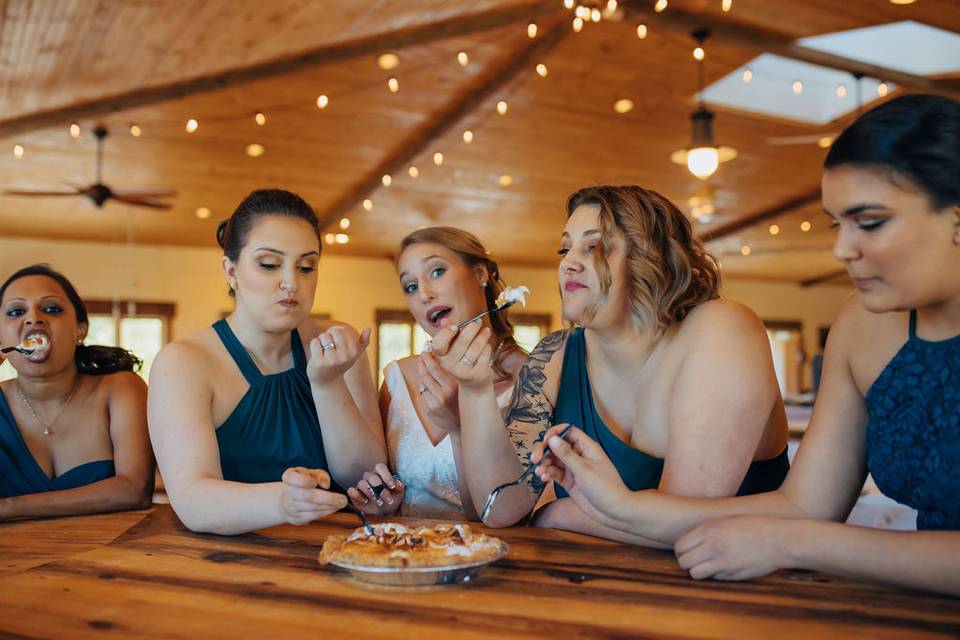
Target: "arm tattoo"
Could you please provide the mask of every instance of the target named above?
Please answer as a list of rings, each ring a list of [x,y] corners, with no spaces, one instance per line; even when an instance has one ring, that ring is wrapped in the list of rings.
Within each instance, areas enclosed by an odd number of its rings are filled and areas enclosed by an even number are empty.
[[[506,419],[508,435],[525,472],[533,465],[530,458],[534,445],[541,440],[552,423],[554,408],[544,393],[543,388],[546,380],[545,367],[557,351],[564,347],[567,331],[558,331],[545,337],[528,356],[518,375],[517,383]],[[533,474],[529,474],[528,484],[537,494],[543,490],[543,483]]]

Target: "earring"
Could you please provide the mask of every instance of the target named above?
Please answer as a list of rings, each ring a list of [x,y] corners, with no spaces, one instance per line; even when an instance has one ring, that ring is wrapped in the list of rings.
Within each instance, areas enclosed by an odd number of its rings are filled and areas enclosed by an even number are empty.
[[[485,280],[484,282],[482,282],[480,286],[483,288],[487,287],[487,283],[488,284]]]

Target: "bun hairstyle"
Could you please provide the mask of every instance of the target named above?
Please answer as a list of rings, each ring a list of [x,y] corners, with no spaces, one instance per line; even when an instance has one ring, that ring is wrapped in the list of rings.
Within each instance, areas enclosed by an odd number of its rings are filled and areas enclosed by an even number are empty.
[[[429,227],[412,232],[401,241],[401,253],[411,245],[428,243],[440,245],[452,251],[469,269],[481,264],[486,269],[488,276],[487,285],[484,289],[485,302],[488,309],[496,308],[496,300],[505,285],[500,275],[497,263],[489,257],[489,253],[475,236],[464,230],[452,227]],[[508,310],[489,315],[493,332],[499,341],[499,345],[493,365],[494,372],[501,379],[509,378],[510,374],[503,368],[503,363],[511,348],[521,349],[513,337],[513,326],[508,316]]]
[[[252,192],[238,205],[231,217],[219,223],[216,234],[217,242],[223,250],[225,256],[233,262],[237,262],[251,230],[260,219],[269,216],[287,216],[301,219],[307,222],[313,230],[318,241],[318,251],[322,251],[321,233],[318,219],[314,210],[305,200],[295,193],[278,189],[260,189]],[[235,295],[231,288],[230,295]]]
[[[825,160],[825,170],[845,165],[885,169],[891,172],[891,180],[898,174],[907,177],[924,192],[935,209],[942,209],[960,202],[960,102],[946,97],[926,94],[912,94],[893,99],[864,113],[835,140]]]
[[[597,205],[599,209],[600,242],[596,256],[596,264],[602,292],[606,295],[613,281],[607,260],[615,230],[619,230],[625,238],[627,291],[631,317],[635,326],[658,337],[672,324],[682,321],[692,309],[703,302],[718,297],[721,279],[716,258],[706,250],[694,233],[689,220],[669,199],[654,191],[631,185],[627,186],[600,186],[583,188],[572,194],[567,200],[567,217],[582,205]]]
[[[118,347],[78,344],[75,349],[74,358],[79,373],[90,375],[103,375],[121,371],[137,371],[142,367],[142,361],[129,351]],[[89,325],[87,309],[76,289],[65,276],[46,264],[36,264],[20,269],[9,277],[0,287],[0,304],[8,287],[17,280],[31,276],[42,276],[54,280],[63,290],[74,310],[78,325]]]

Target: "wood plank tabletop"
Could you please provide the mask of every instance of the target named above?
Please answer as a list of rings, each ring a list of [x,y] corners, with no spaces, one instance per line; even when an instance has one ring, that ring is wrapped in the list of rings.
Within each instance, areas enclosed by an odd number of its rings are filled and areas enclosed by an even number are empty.
[[[0,636],[73,638],[98,637],[230,638],[263,637],[498,638],[503,637],[814,638],[943,638],[960,636],[960,599],[886,588],[812,572],[782,571],[764,579],[743,583],[699,582],[689,579],[677,566],[672,553],[628,546],[577,534],[551,530],[516,528],[488,531],[510,543],[511,553],[463,585],[406,589],[363,585],[335,567],[318,565],[316,557],[326,535],[353,530],[359,523],[354,515],[338,514],[304,527],[282,526],[234,537],[194,534],[185,530],[168,505],[144,512],[58,520],[0,526],[2,564],[6,567],[16,540],[29,541],[33,559],[42,557],[43,540],[66,553],[48,550],[46,563],[0,577]],[[61,545],[72,524],[88,532],[85,544]],[[106,544],[103,538],[142,517],[139,523]]]

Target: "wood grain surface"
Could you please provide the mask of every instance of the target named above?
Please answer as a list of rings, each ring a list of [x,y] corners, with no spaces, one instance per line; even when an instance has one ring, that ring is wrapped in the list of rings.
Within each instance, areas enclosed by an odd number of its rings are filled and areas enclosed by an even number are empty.
[[[304,527],[282,526],[235,538],[187,533],[168,506],[160,507],[110,543],[97,544],[137,519],[143,512],[0,526],[4,567],[14,547],[8,540],[28,540],[35,558],[42,554],[43,540],[48,540],[50,562],[0,578],[0,637],[146,637],[189,638],[288,637],[475,638],[486,637],[841,638],[942,638],[960,635],[960,600],[864,584],[818,573],[790,571],[747,583],[695,582],[679,570],[671,553],[637,548],[566,532],[521,528],[492,531],[511,545],[511,553],[466,585],[410,589],[364,586],[333,567],[317,565],[316,557],[325,536],[357,527],[356,517],[343,513]],[[76,524],[78,547],[63,549],[63,533]]]

